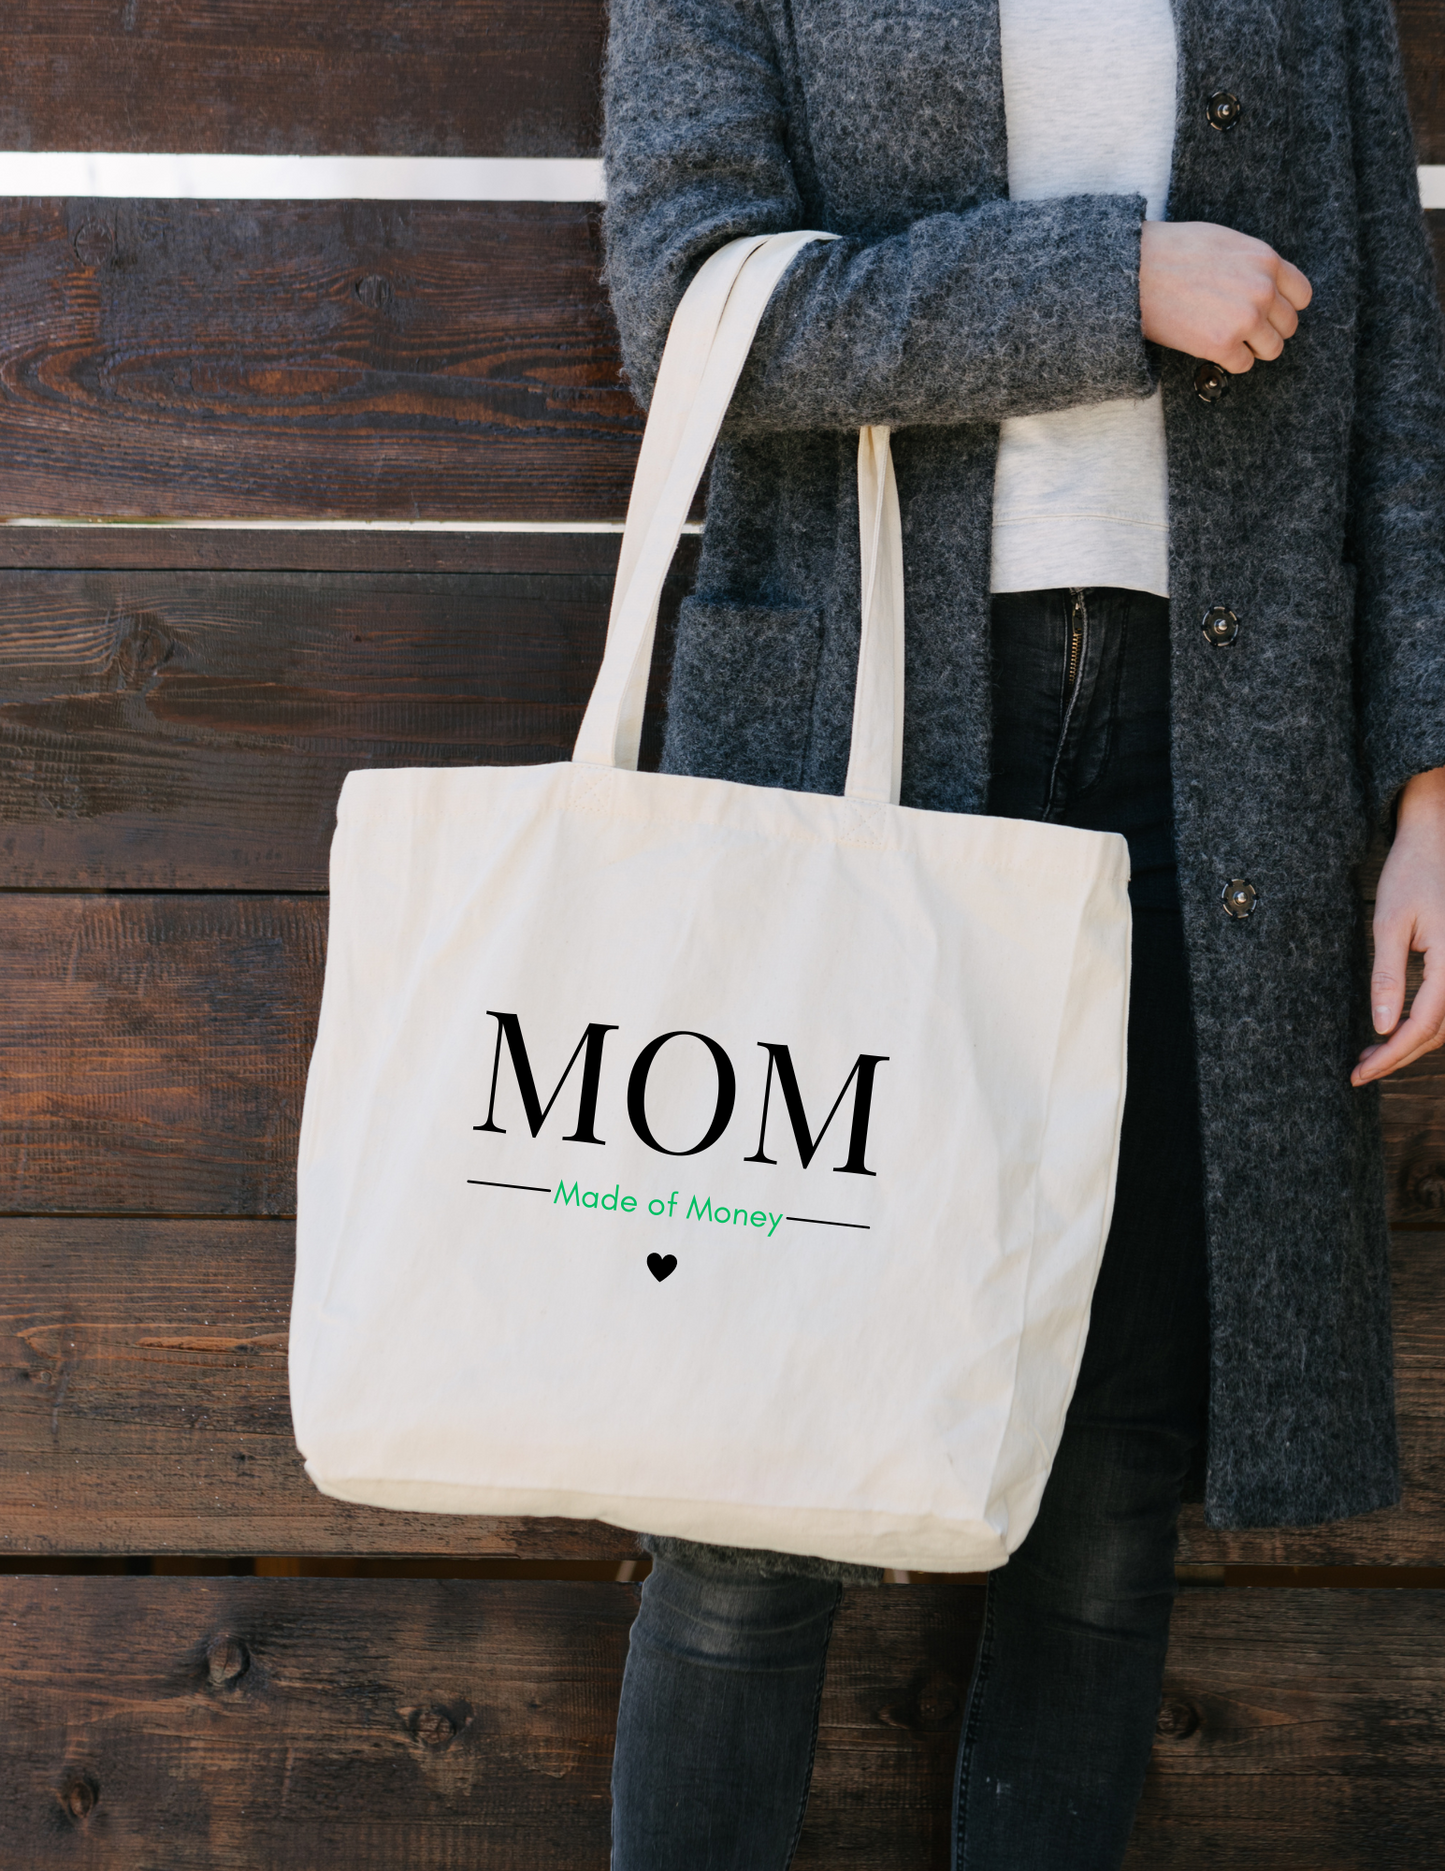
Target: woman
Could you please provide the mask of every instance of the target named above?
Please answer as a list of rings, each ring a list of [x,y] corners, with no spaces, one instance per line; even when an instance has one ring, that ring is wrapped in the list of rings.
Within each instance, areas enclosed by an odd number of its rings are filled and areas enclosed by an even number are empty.
[[[1069,1424],[1033,1532],[991,1587],[959,1759],[954,1855],[961,1871],[1099,1871],[1121,1863],[1150,1748],[1167,1639],[1177,1508],[1197,1468],[1212,1526],[1310,1525],[1393,1503],[1398,1490],[1376,1081],[1441,1041],[1445,989],[1445,370],[1388,0],[614,0],[607,85],[608,275],[631,380],[646,398],[676,302],[705,256],[736,235],[808,226],[844,236],[801,253],[769,305],[716,457],[698,585],[680,620],[664,763],[670,770],[840,793],[857,647],[856,429],[891,425],[905,532],[908,683],[903,804],[1051,819],[1128,835],[1136,932],[1128,1095],[1115,1214]],[[846,1567],[658,1539],[629,1658],[614,1774],[616,1871],[785,1866],[803,1819],[827,1634]],[[1369,1014],[1353,875],[1373,826],[1394,830],[1377,904]],[[1409,949],[1426,953],[1426,983],[1401,1021]]]

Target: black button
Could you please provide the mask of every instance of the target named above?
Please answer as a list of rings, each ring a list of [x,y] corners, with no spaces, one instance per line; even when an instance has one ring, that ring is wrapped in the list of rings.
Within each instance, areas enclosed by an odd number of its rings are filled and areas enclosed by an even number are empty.
[[[1248,919],[1255,911],[1258,901],[1258,894],[1254,886],[1246,880],[1234,879],[1226,883],[1222,892],[1222,905],[1225,912],[1232,919],[1242,921]]]
[[[1232,375],[1216,364],[1205,361],[1199,365],[1193,379],[1195,391],[1200,400],[1208,404],[1216,403],[1229,391]]]
[[[1202,621],[1202,634],[1205,642],[1211,647],[1228,647],[1234,644],[1240,632],[1240,619],[1228,606],[1216,605],[1206,612]]]
[[[1238,96],[1226,90],[1218,90],[1207,99],[1206,113],[1210,124],[1218,130],[1227,130],[1237,126],[1242,114],[1242,107]]]

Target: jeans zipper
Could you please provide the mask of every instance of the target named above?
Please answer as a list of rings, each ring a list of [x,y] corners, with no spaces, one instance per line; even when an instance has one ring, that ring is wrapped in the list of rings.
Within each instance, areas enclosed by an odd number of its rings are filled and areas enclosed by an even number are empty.
[[[1068,648],[1063,699],[1063,715],[1044,810],[1046,818],[1052,809],[1060,767],[1076,700],[1080,673],[1088,645],[1088,617],[1085,590],[1081,588],[1069,588],[1070,603]]]
[[[1071,709],[1083,652],[1087,638],[1088,620],[1084,589],[1071,588],[1070,644],[1065,683],[1065,698],[1066,704],[1065,727],[1067,726],[1067,713]]]

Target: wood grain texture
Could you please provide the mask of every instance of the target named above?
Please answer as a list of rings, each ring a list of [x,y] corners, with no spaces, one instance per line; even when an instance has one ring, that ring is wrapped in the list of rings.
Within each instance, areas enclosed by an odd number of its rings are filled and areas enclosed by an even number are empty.
[[[0,1103],[0,1213],[141,1213],[270,1216],[294,1212],[293,1172],[302,1091],[322,982],[326,905],[317,898],[249,895],[70,896],[0,892],[0,1052],[8,1062]],[[268,789],[283,790],[273,767],[218,763],[197,803],[174,790],[168,807],[198,840],[210,829],[224,864],[239,869],[270,823],[305,821],[317,852],[344,763],[326,742],[324,723],[299,704],[292,734],[313,736],[311,788],[298,781],[285,812],[266,812]],[[1388,1082],[1382,1090],[1391,1211],[1398,1222],[1438,1227],[1445,1212],[1445,1054],[1435,1053]],[[55,819],[114,801],[121,822],[133,811],[140,862],[164,863],[164,843],[147,846],[137,787],[159,802],[188,775],[156,754],[148,773],[128,760],[69,762],[59,753],[54,764]],[[212,691],[216,719],[244,718],[245,685]],[[56,831],[59,849],[84,856],[86,833]],[[0,852],[25,846],[22,828],[0,830]],[[203,689],[190,704],[199,719],[206,713]],[[226,812],[226,775],[238,793]],[[396,758],[395,740],[379,756]]]
[[[1445,1225],[1445,1055],[1437,1051],[1412,1063],[1387,1080],[1381,1088],[1381,1105],[1385,1136],[1385,1163],[1390,1211],[1395,1224],[1436,1228]]]
[[[538,1871],[606,1864],[609,1765],[616,1700],[634,1599],[628,1588],[563,1585],[482,1590],[456,1582],[405,1581],[351,1592],[328,1581],[158,1581],[1,1579],[0,1723],[0,1820],[8,1862],[29,1868],[76,1863],[112,1871],[232,1871],[483,1864],[491,1871]],[[116,1584],[115,1593],[71,1589]]]
[[[0,815],[5,881],[20,885],[198,888],[324,889],[337,794],[347,771],[363,766],[525,764],[568,759],[602,652],[611,582],[607,577],[272,575],[14,573],[0,579]]]
[[[0,515],[63,518],[302,518],[494,521],[618,521],[624,514],[642,418],[621,376],[616,332],[600,286],[597,214],[587,207],[552,204],[0,202]]]
[[[0,148],[303,154],[573,156],[593,154],[600,129],[599,75],[606,11],[599,0],[451,0],[444,6],[375,0],[363,7],[297,7],[281,0],[109,0],[7,0],[0,36]]]
[[[122,897],[0,897],[0,1043],[6,1066],[0,1109],[0,1211],[112,1210],[268,1215],[293,1211],[295,1142],[324,959],[325,905],[313,899],[214,896]]]
[[[623,516],[642,418],[620,375],[616,333],[600,287],[596,210],[560,204],[236,203],[0,200],[0,515],[604,521]]]
[[[1445,1740],[1445,1597],[1437,1591],[1186,1591],[1175,1611],[1159,1734],[1126,1865],[1128,1871],[1407,1871],[1437,1860],[1445,1826],[1445,1784],[1429,1762]]]
[[[568,759],[603,649],[612,584],[610,572],[538,575],[70,573],[0,572],[0,884],[9,887],[324,890],[337,793],[348,770],[369,766],[520,764]],[[657,765],[675,614],[696,558],[683,552],[662,604],[642,764]],[[603,537],[593,558],[615,562],[616,539]]]
[[[0,1553],[417,1553],[573,1559],[627,1558],[636,1550],[629,1533],[588,1523],[393,1514],[327,1501],[307,1481],[294,1446],[286,1387],[285,1349],[292,1271],[292,1230],[282,1221],[0,1220]],[[1398,1370],[1406,1497],[1403,1507],[1323,1529],[1221,1535],[1204,1530],[1196,1508],[1187,1514],[1180,1558],[1190,1563],[1445,1565],[1445,1237],[1406,1233],[1396,1240]]]
[[[591,155],[600,131],[599,71],[605,32],[604,0],[455,0],[443,10],[387,0],[362,8],[294,8],[279,0],[210,0],[203,8],[182,0],[68,0],[60,9],[44,0],[9,0],[0,42],[6,84],[0,95],[0,148],[547,156]],[[1445,161],[1445,32],[1437,0],[1396,0],[1409,91],[1423,162]]]
[[[74,1863],[114,1871],[268,1871],[485,1865],[492,1871],[606,1871],[609,1773],[618,1687],[636,1594],[626,1585],[70,1578],[1,1580],[0,1815],[12,1860],[32,1871]],[[1405,1871],[1434,1861],[1445,1813],[1437,1756],[1444,1741],[1445,1613],[1440,1593],[1189,1591],[1177,1607],[1161,1727],[1128,1863],[1141,1871]],[[953,1761],[981,1608],[978,1588],[919,1586],[846,1593],[830,1652],[811,1795],[796,1865],[875,1871],[945,1871]]]
[[[613,576],[620,547],[620,531],[546,531],[527,528],[503,531],[433,531],[401,525],[350,525],[337,528],[170,526],[136,522],[131,524],[0,525],[0,571],[37,569],[231,571],[498,573],[531,575],[593,573]],[[679,543],[678,558],[694,564],[699,540],[690,534]]]
[[[306,1478],[293,1438],[285,1375],[294,1231],[284,1222],[0,1221],[0,1552],[375,1553],[561,1558],[632,1557],[637,1549],[629,1532],[561,1519],[512,1521],[383,1512],[327,1499]]]
[[[1416,135],[1419,162],[1433,164],[1445,163],[1445,15],[1438,0],[1395,0],[1407,88]]]

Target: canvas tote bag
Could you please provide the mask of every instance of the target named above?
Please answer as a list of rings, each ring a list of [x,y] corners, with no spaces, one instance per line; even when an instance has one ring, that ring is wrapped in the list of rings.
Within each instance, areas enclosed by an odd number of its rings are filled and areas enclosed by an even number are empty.
[[[901,808],[903,585],[898,501],[885,429],[860,436],[861,653],[846,794],[831,797],[634,770],[658,594],[696,486],[772,286],[811,232],[732,242],[704,265],[677,313],[658,381],[628,516],[604,660],[571,763],[511,768],[353,772],[344,783],[333,850],[331,927],[323,1003],[303,1114],[290,1375],[296,1437],[316,1486],[346,1501],[444,1512],[597,1517],[628,1528],[887,1566],[966,1570],[1000,1565],[1031,1525],[1074,1386],[1110,1213],[1124,1088],[1130,926],[1124,839],[1056,826]]]

